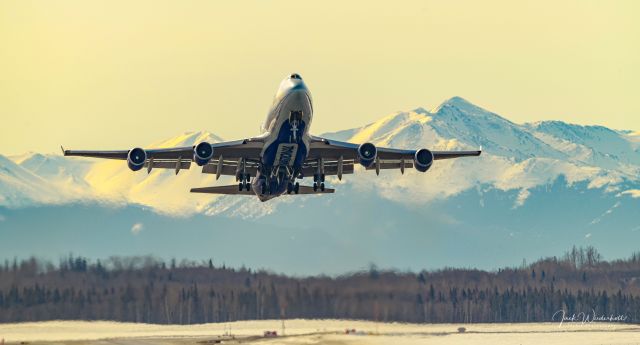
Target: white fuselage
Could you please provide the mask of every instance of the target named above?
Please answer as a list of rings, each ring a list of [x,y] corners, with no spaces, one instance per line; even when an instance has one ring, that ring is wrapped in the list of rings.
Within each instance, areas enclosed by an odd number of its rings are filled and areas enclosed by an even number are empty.
[[[297,74],[293,74],[281,82],[280,86],[274,98],[273,104],[261,129],[263,133],[259,136],[265,142],[261,154],[261,168],[259,174],[252,185],[255,192],[263,201],[279,195],[285,192],[288,184],[293,181],[302,168],[303,163],[308,154],[310,143],[309,128],[311,124],[313,115],[312,99],[309,90],[301,78]]]
[[[308,145],[310,140],[309,131],[313,116],[313,110],[311,94],[302,79],[293,79],[289,77],[283,80],[279,87],[265,121],[261,128],[261,137],[266,138],[265,143],[268,144],[277,140],[281,127],[289,118],[292,111],[302,110],[302,120],[306,125],[303,131],[296,134],[303,139],[308,148]]]

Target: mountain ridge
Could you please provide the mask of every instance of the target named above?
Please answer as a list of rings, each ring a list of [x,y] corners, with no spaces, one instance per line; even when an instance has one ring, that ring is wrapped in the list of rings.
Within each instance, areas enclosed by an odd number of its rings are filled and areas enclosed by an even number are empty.
[[[579,181],[588,181],[592,186],[605,187],[618,192],[623,181],[637,181],[640,174],[640,140],[636,140],[632,132],[617,131],[601,126],[584,126],[557,121],[540,121],[532,123],[517,124],[497,114],[475,105],[461,97],[454,96],[429,111],[421,107],[412,110],[395,112],[363,126],[324,134],[335,139],[361,143],[369,141],[381,146],[391,146],[401,148],[427,148],[441,150],[458,150],[484,148],[482,157],[437,162],[433,169],[424,175],[411,171],[403,179],[395,178],[395,172],[382,172],[380,179],[361,171],[358,179],[347,175],[344,181],[330,180],[339,187],[346,183],[367,189],[371,185],[382,196],[407,194],[411,203],[426,204],[436,199],[448,197],[482,184],[503,190],[520,190],[523,196],[514,207],[526,202],[526,190],[551,182],[562,174],[570,184]],[[74,202],[80,200],[110,201],[116,204],[141,204],[168,214],[185,215],[196,213],[219,215],[245,204],[245,199],[216,196],[198,196],[188,193],[188,188],[215,184],[213,176],[201,174],[197,168],[182,172],[176,177],[173,172],[156,169],[149,174],[132,172],[120,161],[91,161],[79,158],[67,158],[46,154],[32,153],[12,157],[15,173],[27,176],[20,180],[23,186],[12,189],[9,176],[0,181],[0,190],[14,190],[14,199],[0,198],[0,205],[8,207],[22,207],[31,203]],[[224,140],[214,133],[202,130],[183,133],[174,137],[152,143],[149,148],[193,145],[201,141],[218,142]],[[263,216],[278,209],[277,205],[255,205],[261,209],[254,214]],[[38,186],[28,186],[31,175],[39,177],[33,179]],[[42,190],[43,194],[57,194],[55,198],[39,195],[38,190]],[[24,198],[18,198],[21,190],[26,192]],[[280,199],[272,204],[287,203]]]
[[[458,266],[491,269],[515,262],[553,255],[574,245],[594,245],[608,258],[617,258],[636,250],[640,235],[637,211],[640,204],[639,138],[635,132],[594,128],[562,123],[516,124],[488,111],[455,99],[431,112],[421,108],[393,113],[362,126],[323,135],[338,140],[365,141],[401,148],[427,148],[441,150],[476,149],[482,143],[484,152],[478,157],[439,161],[427,172],[384,170],[379,176],[358,166],[354,175],[345,175],[342,181],[329,177],[326,182],[337,190],[335,194],[316,196],[284,196],[262,204],[254,197],[193,195],[189,188],[234,182],[225,176],[219,181],[195,168],[175,174],[173,169],[131,172],[123,161],[94,160],[33,153],[9,159],[0,155],[0,250],[7,258],[35,254],[53,259],[69,252],[93,257],[152,254],[165,258],[187,257],[195,260],[213,258],[238,266],[245,264],[296,274],[333,273],[365,269],[373,262],[380,267],[416,269]],[[191,145],[201,140],[218,141],[223,138],[206,131],[186,132],[154,143],[150,147]]]

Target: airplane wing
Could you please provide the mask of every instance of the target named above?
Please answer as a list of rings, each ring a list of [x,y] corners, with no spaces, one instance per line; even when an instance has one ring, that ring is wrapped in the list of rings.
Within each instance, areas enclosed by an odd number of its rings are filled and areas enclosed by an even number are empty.
[[[248,139],[215,143],[211,144],[213,151],[213,156],[208,163],[203,166],[203,173],[209,173],[216,174],[218,178],[221,175],[236,175],[240,167],[244,166],[246,172],[254,176],[256,175],[257,166],[264,143],[261,139],[257,138]],[[144,165],[148,172],[155,168],[175,169],[176,175],[180,170],[189,169],[193,160],[195,146],[154,149],[145,149],[146,158]],[[62,149],[64,156],[72,156],[123,160],[127,160],[130,150],[101,151],[67,150]]]
[[[354,165],[359,164],[359,160],[358,149],[361,145],[352,143],[339,141],[320,137],[313,136],[312,139],[309,155],[303,168],[303,174],[306,176],[313,175],[317,170],[319,162],[324,165],[324,169],[325,175],[331,175],[352,174],[354,170]],[[400,169],[402,171],[407,168],[412,168],[414,164],[414,156],[418,150],[411,150],[380,147],[376,147],[377,151],[377,162],[366,169],[369,170]],[[478,156],[482,153],[479,149],[472,151],[432,151],[434,160],[449,159],[463,157]],[[339,166],[342,166],[341,172]]]

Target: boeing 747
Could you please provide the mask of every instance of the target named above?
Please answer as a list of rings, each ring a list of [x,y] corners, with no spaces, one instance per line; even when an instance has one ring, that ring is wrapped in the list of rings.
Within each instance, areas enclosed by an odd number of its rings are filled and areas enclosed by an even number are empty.
[[[215,174],[217,179],[222,175],[236,176],[237,185],[192,188],[190,192],[201,193],[243,195],[256,195],[262,202],[283,195],[334,193],[334,189],[325,187],[325,176],[336,176],[341,180],[344,174],[353,174],[355,165],[360,164],[368,170],[375,170],[377,175],[383,169],[399,169],[403,174],[406,168],[414,168],[422,173],[428,171],[435,160],[472,156],[479,156],[482,151],[434,151],[424,148],[414,150],[377,147],[371,143],[356,144],[311,135],[309,131],[313,116],[313,105],[309,90],[300,76],[294,73],[283,80],[275,96],[273,104],[262,127],[262,134],[251,138],[217,143],[201,142],[193,146],[156,149],[135,148],[128,150],[105,151],[63,150],[64,156],[74,156],[126,160],[129,168],[134,172],[146,168],[148,173],[157,168],[175,169],[176,175],[181,170],[190,168],[193,163],[201,167],[203,173]],[[313,176],[313,186],[302,186],[296,180]]]

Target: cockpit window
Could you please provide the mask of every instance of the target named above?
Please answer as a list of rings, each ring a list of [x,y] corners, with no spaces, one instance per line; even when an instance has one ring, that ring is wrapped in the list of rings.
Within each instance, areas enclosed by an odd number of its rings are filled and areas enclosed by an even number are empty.
[[[300,75],[296,73],[292,74],[289,76],[291,80],[292,79],[301,79]]]

